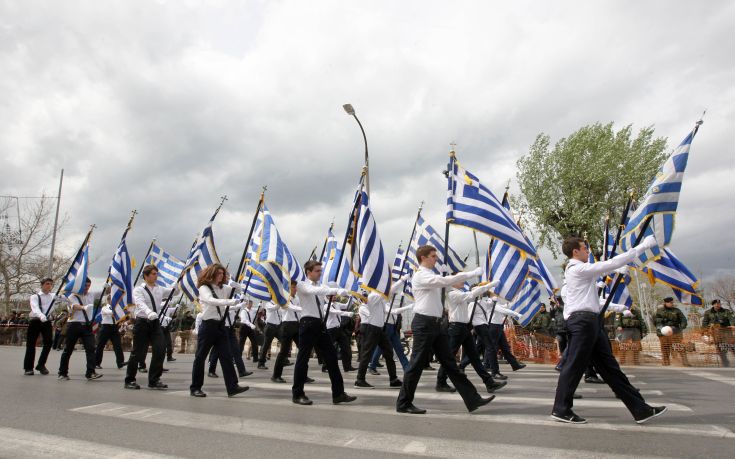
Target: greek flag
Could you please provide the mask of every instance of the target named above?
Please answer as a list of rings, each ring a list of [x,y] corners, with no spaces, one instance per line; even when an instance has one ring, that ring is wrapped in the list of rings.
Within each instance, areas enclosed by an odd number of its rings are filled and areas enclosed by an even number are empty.
[[[274,221],[267,207],[263,204],[261,209],[262,217],[262,225],[260,229],[259,246],[255,262],[248,266],[248,270],[260,279],[267,287],[272,301],[281,306],[287,304],[290,298],[290,279],[301,280],[305,278],[302,270],[295,258],[281,238]]]
[[[630,295],[629,286],[632,280],[630,275],[626,274],[623,278],[620,284],[615,292],[611,301],[612,303],[624,305],[629,308],[632,306],[633,302],[632,296]],[[605,288],[606,293],[609,293],[610,283],[608,283],[606,289]],[[611,281],[613,279],[607,278]]]
[[[535,247],[529,245],[520,228],[515,222],[511,214],[488,188],[481,184],[478,178],[462,167],[455,158],[451,157],[449,162],[448,175],[447,222],[457,225],[465,226],[488,235],[513,246],[531,256],[536,257]]]
[[[154,243],[152,246],[149,254],[145,261],[145,264],[154,264],[158,269],[157,285],[164,287],[173,287],[185,266],[184,262],[164,251],[161,247]]]
[[[634,244],[640,233],[643,222],[650,216],[651,221],[643,236],[654,235],[660,246],[647,251],[636,260],[635,264],[644,265],[661,256],[661,247],[669,246],[673,233],[675,216],[678,204],[684,174],[687,164],[691,143],[698,129],[699,124],[692,130],[664,163],[643,197],[640,205],[631,215],[621,238],[622,251],[630,249]]]
[[[118,321],[125,319],[127,307],[134,305],[133,294],[133,282],[131,270],[131,263],[124,235],[112,260],[109,271],[109,277],[111,285],[110,290],[110,295],[111,299],[110,304],[115,320]]]
[[[396,253],[393,264],[391,268],[391,278],[392,282],[396,282],[402,275],[406,273],[408,267],[408,263],[406,263],[406,269],[403,269],[405,255],[405,251],[399,246]]]
[[[348,226],[348,239],[350,247],[350,263],[352,271],[361,277],[361,288],[381,294],[387,300],[391,285],[391,274],[389,265],[384,253],[381,240],[378,234],[376,223],[369,205],[369,198],[366,192],[362,191],[359,198],[359,209],[356,219],[351,216]]]
[[[260,233],[262,232],[263,220],[262,212],[259,212],[257,217],[248,251],[246,255],[246,265],[242,276],[238,281],[243,287],[245,294],[263,301],[271,301],[271,296],[267,285],[257,276],[253,274],[253,271],[248,269],[250,266],[257,267],[256,259],[260,245]]]
[[[434,228],[419,215],[414,236],[408,247],[408,263],[415,270],[418,265],[416,254],[416,250],[423,245],[429,245],[437,249],[438,260],[434,268],[435,273],[449,272],[451,273],[465,270],[466,264],[462,258],[450,247],[448,249],[448,263],[444,262],[444,249],[445,243],[443,238],[438,234]]]
[[[361,296],[359,276],[355,275],[350,269],[349,261],[347,257],[342,257],[342,265],[339,271],[339,278],[337,278],[338,265],[341,252],[337,239],[330,228],[328,234],[324,255],[321,261],[323,268],[322,272],[321,283],[325,283],[336,282],[339,287],[347,290],[354,294]]]
[[[212,226],[217,213],[216,211],[192,248],[185,264],[184,270],[184,274],[179,283],[183,293],[192,301],[198,299],[198,289],[196,285],[199,272],[209,266],[215,263],[220,263],[216,250],[213,235]]]
[[[519,324],[524,327],[528,325],[540,308],[542,291],[539,281],[533,278],[527,278],[524,282],[521,292],[514,302],[512,302],[509,308],[522,316],[518,319]]]
[[[649,281],[652,285],[657,282],[667,285],[673,290],[680,302],[695,305],[703,305],[703,299],[697,291],[699,285],[699,281],[696,277],[668,248],[664,248],[661,258],[651,262],[642,268],[642,272],[648,276]]]
[[[81,294],[84,292],[86,280],[88,276],[89,254],[89,243],[87,243],[83,249],[78,254],[65,280],[65,285],[62,292],[66,295],[73,294]]]
[[[524,282],[528,274],[531,262],[525,253],[510,245],[499,241],[492,241],[487,251],[483,268],[483,272],[482,279],[488,281],[498,280],[500,282],[494,290],[499,297],[511,302],[517,297],[524,285]]]

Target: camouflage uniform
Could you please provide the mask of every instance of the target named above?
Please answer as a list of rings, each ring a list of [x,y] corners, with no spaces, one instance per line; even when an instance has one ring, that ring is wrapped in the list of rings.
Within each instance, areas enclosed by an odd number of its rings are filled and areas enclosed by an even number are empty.
[[[655,322],[657,335],[660,341],[663,365],[670,365],[670,357],[673,350],[678,352],[681,356],[683,365],[689,366],[686,351],[682,345],[683,331],[687,326],[687,319],[681,310],[675,307],[670,307],[662,306],[657,309],[655,316]],[[672,336],[662,336],[661,329],[666,326],[670,326],[673,330]]]
[[[621,364],[625,364],[626,358],[628,351],[632,351],[633,357],[633,362],[636,366],[640,363],[639,358],[641,347],[641,340],[648,332],[647,326],[640,312],[637,308],[630,308],[631,316],[626,316],[621,313],[617,313],[615,317],[615,328],[620,330],[619,358]]]
[[[735,326],[735,319],[731,310],[720,307],[719,312],[713,307],[705,312],[702,324],[703,332],[710,335],[713,339],[722,360],[722,365],[726,367],[730,366],[727,355],[729,351],[735,353],[735,338],[732,327]]]

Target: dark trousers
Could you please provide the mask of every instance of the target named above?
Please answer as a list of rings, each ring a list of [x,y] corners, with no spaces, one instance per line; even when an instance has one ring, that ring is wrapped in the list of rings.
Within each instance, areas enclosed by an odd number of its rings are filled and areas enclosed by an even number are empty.
[[[478,353],[471,335],[471,326],[465,323],[455,322],[449,322],[448,332],[449,344],[453,359],[461,346],[464,355],[468,358],[470,363],[475,371],[485,384],[492,383],[493,379],[484,367]],[[437,374],[437,386],[443,385],[447,385],[447,372],[442,364]]]
[[[502,324],[488,324],[488,341],[486,353],[486,361],[492,374],[500,373],[497,355],[500,349],[504,358],[511,366],[512,369],[517,369],[520,365],[518,361],[512,353],[504,332],[504,328]],[[485,326],[475,328],[480,328]]]
[[[65,339],[65,335],[62,335],[61,330],[62,329],[56,329],[54,335],[53,343],[52,345],[52,349],[59,350],[61,349],[64,343]]]
[[[365,380],[367,370],[376,346],[379,347],[384,358],[390,381],[397,379],[395,362],[394,362],[392,345],[381,327],[369,324],[360,324],[360,333],[362,336],[362,344],[359,357],[359,365],[357,375],[357,380]]]
[[[450,347],[447,331],[441,331],[440,318],[419,314],[415,314],[412,322],[411,329],[413,333],[413,350],[408,369],[404,374],[404,380],[397,401],[397,408],[404,408],[412,404],[417,386],[424,368],[429,361],[433,352],[444,368],[449,378],[456,388],[468,409],[475,408],[481,398],[474,386],[469,380],[466,375],[460,372]]]
[[[342,362],[343,369],[346,371],[352,367],[352,354],[350,337],[342,327],[334,327],[327,330],[328,335],[332,341],[333,345],[337,351]]]
[[[256,331],[252,329],[246,325],[241,325],[240,332],[239,351],[242,356],[245,344],[247,338],[250,342],[252,353],[252,359],[254,363],[258,363],[258,340],[256,335]]]
[[[225,327],[228,338],[233,362],[238,371],[238,375],[243,375],[246,371],[246,369],[242,354],[239,350],[239,345],[235,330],[230,327]],[[216,368],[219,357],[219,353],[217,347],[213,347],[209,355],[209,372],[216,373]]]
[[[386,325],[385,333],[393,347],[393,351],[398,358],[404,372],[408,367],[408,360],[404,352],[402,343],[400,339],[399,332],[395,325],[390,323]],[[368,367],[373,370],[376,369],[381,352],[381,350],[377,347],[373,353],[372,359]]]
[[[292,343],[296,343],[298,347],[299,331],[299,322],[293,321],[286,321],[281,323],[280,338],[281,346],[275,362],[273,373],[273,377],[277,378],[282,376],[283,370],[284,367],[292,348]]]
[[[586,368],[592,363],[605,381],[622,401],[633,415],[642,414],[650,409],[639,392],[631,384],[620,368],[612,353],[608,338],[602,327],[598,314],[589,312],[574,312],[567,321],[567,329],[570,337],[567,349],[567,359],[559,376],[553,412],[564,415],[568,414],[572,410],[574,393]]]
[[[235,371],[231,349],[231,342],[229,334],[224,325],[219,319],[203,320],[199,330],[198,337],[197,350],[195,356],[192,372],[192,382],[190,386],[190,391],[201,390],[204,383],[204,367],[207,356],[213,347],[216,348],[225,383],[228,393],[232,393],[237,387],[238,380]]]
[[[116,361],[118,368],[122,367],[124,361],[124,357],[117,325],[113,324],[103,324],[99,330],[98,337],[98,342],[95,354],[95,361],[96,365],[100,366],[102,362],[103,358],[104,349],[108,341],[112,342],[114,352],[116,357]]]
[[[263,346],[261,350],[258,362],[260,364],[265,364],[267,355],[270,350],[272,343],[273,339],[280,339],[279,334],[280,326],[272,324],[266,324],[264,328],[264,341]]]
[[[292,397],[304,396],[304,385],[306,381],[309,360],[312,350],[316,350],[326,364],[331,382],[332,396],[336,397],[344,393],[344,385],[342,376],[339,369],[336,352],[323,324],[321,319],[312,317],[302,317],[299,323],[299,349],[294,370],[294,380],[292,388]]]
[[[162,327],[162,331],[164,340],[165,353],[168,358],[172,358],[173,354],[173,346],[171,332],[168,327]]]
[[[27,371],[33,370],[36,350],[36,345],[39,335],[42,337],[42,350],[36,368],[44,368],[52,345],[52,326],[50,321],[43,322],[39,319],[34,319],[29,322],[27,332],[26,351],[24,361],[24,370]]]
[[[135,382],[138,368],[142,364],[145,368],[145,359],[149,345],[152,349],[152,356],[148,376],[149,386],[154,385],[159,381],[162,374],[163,362],[165,355],[162,330],[158,319],[150,321],[149,319],[137,318],[133,327],[133,347],[129,357],[129,362],[127,366],[125,383]]]
[[[85,375],[89,376],[95,373],[94,346],[94,337],[91,326],[84,323],[76,322],[69,322],[67,326],[66,345],[62,353],[58,375],[68,375],[68,370],[70,357],[78,340],[81,340],[86,354],[86,371]]]

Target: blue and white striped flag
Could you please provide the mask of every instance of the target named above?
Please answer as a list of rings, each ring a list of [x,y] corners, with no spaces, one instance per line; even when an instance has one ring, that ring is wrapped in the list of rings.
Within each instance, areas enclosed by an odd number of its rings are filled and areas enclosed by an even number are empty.
[[[382,243],[378,234],[376,223],[369,205],[369,198],[366,192],[361,190],[358,215],[356,219],[350,218],[348,225],[348,239],[350,247],[350,260],[351,270],[361,277],[361,288],[381,294],[387,300],[391,285],[391,276],[389,264],[384,254]]]
[[[324,255],[321,261],[323,268],[322,272],[321,283],[325,283],[336,282],[339,287],[347,290],[352,293],[361,297],[359,276],[352,272],[350,268],[348,257],[342,257],[342,266],[339,270],[339,278],[337,278],[338,264],[340,257],[341,250],[337,240],[331,229],[328,232]]]
[[[403,274],[405,274],[408,267],[408,262],[404,268],[405,251],[399,246],[396,253],[391,269],[391,278],[392,282],[396,282]]]
[[[664,248],[663,252],[661,257],[642,268],[642,272],[647,275],[649,281],[652,285],[657,282],[667,285],[673,290],[680,302],[695,305],[704,305],[703,299],[697,291],[699,284],[699,280],[668,248]]]
[[[419,215],[416,225],[416,230],[412,239],[408,247],[408,264],[411,265],[413,270],[417,269],[418,264],[416,254],[416,250],[423,245],[429,245],[437,249],[438,259],[433,271],[438,274],[445,272],[453,273],[462,271],[467,267],[465,262],[450,246],[448,249],[448,263],[444,262],[444,248],[445,244],[444,240],[431,225],[423,219],[423,216]]]
[[[510,245],[499,241],[493,241],[487,251],[483,268],[483,272],[482,279],[489,282],[495,280],[499,281],[498,287],[493,288],[496,294],[507,301],[512,302],[520,292],[524,285],[524,281],[528,275],[529,267],[531,262],[525,253]]]
[[[185,273],[179,283],[183,293],[192,301],[198,299],[198,289],[196,285],[199,272],[209,266],[215,263],[220,263],[216,250],[213,235],[212,226],[217,213],[215,212],[190,252],[184,267]]]
[[[184,262],[164,251],[161,247],[154,243],[152,246],[149,254],[145,261],[145,264],[154,264],[158,269],[157,285],[168,288],[173,287],[185,266]]]
[[[514,302],[511,303],[509,308],[522,316],[517,320],[523,327],[527,326],[540,309],[542,294],[542,289],[539,281],[529,277],[525,281],[521,292]]]
[[[133,282],[131,270],[131,262],[126,243],[125,235],[123,238],[112,260],[109,271],[110,287],[110,304],[115,320],[118,322],[126,318],[127,308],[134,305],[133,294]]]
[[[89,243],[87,243],[85,247],[79,253],[74,261],[72,266],[65,280],[65,285],[62,292],[66,295],[73,294],[82,294],[85,288],[86,280],[88,276],[89,254]]]
[[[530,256],[536,257],[536,251],[534,247],[528,244],[527,240],[509,212],[489,189],[480,183],[479,179],[461,166],[453,156],[449,162],[447,210],[446,221],[451,224],[465,226],[486,234],[499,240],[507,243],[525,252]]]
[[[271,301],[271,296],[267,285],[258,276],[253,274],[253,271],[248,268],[251,266],[256,267],[257,263],[256,258],[259,251],[260,243],[260,235],[262,231],[263,221],[263,214],[259,210],[254,227],[253,233],[246,257],[246,265],[242,276],[238,280],[243,287],[245,294],[263,301]]]
[[[281,306],[287,304],[290,298],[290,279],[303,280],[305,276],[297,261],[280,236],[273,219],[265,204],[261,206],[262,224],[259,239],[259,246],[256,258],[248,267],[249,272],[258,277],[267,287],[272,301]]]
[[[635,265],[645,265],[661,256],[661,247],[669,246],[673,234],[675,217],[685,170],[686,169],[691,143],[699,127],[699,123],[672,153],[662,166],[643,197],[640,205],[633,211],[625,228],[621,240],[622,251],[632,248],[645,220],[650,216],[652,220],[642,237],[654,235],[659,246],[647,251],[635,261]]]

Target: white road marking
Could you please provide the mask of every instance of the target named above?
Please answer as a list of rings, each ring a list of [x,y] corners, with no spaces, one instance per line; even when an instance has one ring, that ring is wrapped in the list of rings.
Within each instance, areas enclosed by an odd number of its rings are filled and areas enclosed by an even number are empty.
[[[729,377],[716,373],[709,372],[703,371],[686,371],[687,374],[694,376],[698,376],[707,379],[730,385],[735,386],[735,377]]]

